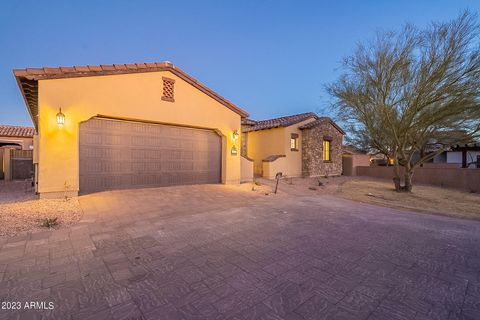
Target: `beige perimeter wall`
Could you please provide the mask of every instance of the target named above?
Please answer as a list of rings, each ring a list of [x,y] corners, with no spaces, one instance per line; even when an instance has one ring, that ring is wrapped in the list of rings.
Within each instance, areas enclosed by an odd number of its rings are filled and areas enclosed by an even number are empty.
[[[413,184],[417,183],[461,190],[471,192],[475,192],[480,193],[480,169],[456,168],[416,168],[413,178]],[[393,179],[393,167],[362,167],[357,167],[357,175],[385,179]]]
[[[232,132],[240,129],[240,115],[234,112],[168,71],[131,74],[46,80],[39,80],[39,121],[38,146],[39,150],[38,177],[38,193],[52,193],[65,192],[65,183],[70,186],[69,190],[74,193],[79,190],[79,162],[78,143],[79,123],[98,115],[143,120],[213,129],[217,129],[223,136],[222,177],[223,183],[240,183],[240,155],[231,155],[230,151],[233,144]],[[163,76],[175,79],[175,102],[162,101]],[[56,122],[56,115],[60,107],[65,115],[65,126],[59,127]],[[240,140],[236,148],[240,150]]]
[[[241,182],[246,182],[253,181],[254,175],[253,165],[253,161],[242,156],[241,159]]]

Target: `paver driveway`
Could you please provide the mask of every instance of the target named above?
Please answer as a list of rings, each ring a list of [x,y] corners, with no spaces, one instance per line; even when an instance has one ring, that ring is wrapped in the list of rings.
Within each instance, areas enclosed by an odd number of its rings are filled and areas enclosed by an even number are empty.
[[[83,196],[80,200],[85,213],[82,223],[69,229],[34,234],[2,240],[0,252],[0,301],[39,301],[54,302],[54,309],[41,311],[24,310],[20,312],[0,310],[0,319],[14,319],[18,316],[36,319],[199,319],[480,319],[480,223],[437,216],[406,212],[340,200],[332,196],[266,195],[232,187],[219,185],[119,191]]]

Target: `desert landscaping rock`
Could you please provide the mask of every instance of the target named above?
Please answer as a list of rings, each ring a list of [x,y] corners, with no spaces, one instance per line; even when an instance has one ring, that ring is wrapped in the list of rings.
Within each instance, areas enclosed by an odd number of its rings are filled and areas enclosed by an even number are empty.
[[[21,232],[47,230],[49,229],[42,226],[42,222],[47,218],[58,218],[58,225],[53,228],[64,228],[73,225],[81,219],[82,214],[78,199],[61,200],[55,199],[44,199],[38,200],[34,199],[20,202],[4,203],[0,203],[0,236],[10,235],[9,236],[20,234]]]
[[[42,226],[43,221],[48,218],[58,218],[58,224],[55,229],[65,228],[78,222],[82,216],[82,211],[77,198],[61,199],[38,199],[33,190],[25,189],[25,183],[18,181],[9,182],[5,181],[0,181],[0,237],[5,236],[13,236],[28,232],[45,230],[49,229]]]

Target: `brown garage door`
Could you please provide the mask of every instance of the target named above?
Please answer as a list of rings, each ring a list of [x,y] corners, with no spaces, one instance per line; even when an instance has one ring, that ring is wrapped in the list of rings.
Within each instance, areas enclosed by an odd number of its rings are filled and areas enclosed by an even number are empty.
[[[80,124],[79,152],[80,170],[80,193],[87,193],[116,189],[196,184],[221,183],[221,138],[216,131],[164,125],[95,118]]]

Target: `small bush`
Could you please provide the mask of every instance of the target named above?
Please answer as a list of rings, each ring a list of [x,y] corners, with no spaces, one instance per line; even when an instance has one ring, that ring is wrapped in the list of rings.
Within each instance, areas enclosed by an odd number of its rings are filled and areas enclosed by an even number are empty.
[[[58,225],[58,218],[56,217],[54,218],[47,218],[42,222],[42,226],[44,227],[51,228],[57,225]]]

